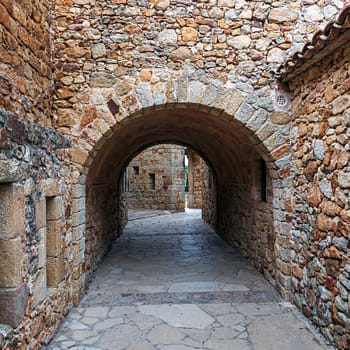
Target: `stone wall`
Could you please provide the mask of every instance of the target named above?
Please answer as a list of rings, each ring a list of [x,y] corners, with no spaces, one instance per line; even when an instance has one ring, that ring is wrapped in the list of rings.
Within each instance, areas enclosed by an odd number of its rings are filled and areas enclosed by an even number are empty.
[[[51,126],[52,84],[52,76],[50,30],[50,0],[29,1],[3,0],[0,5],[0,107],[7,111],[31,121],[47,126]]]
[[[335,339],[338,349],[348,349],[350,341],[350,287],[349,280],[350,276],[349,243],[350,209],[349,197],[350,187],[350,141],[350,50],[348,46],[341,49],[312,67],[289,83],[293,96],[293,124],[292,135],[293,153],[294,189],[293,202],[295,214],[293,222],[293,229],[290,233],[291,247],[291,265],[292,275],[291,286],[295,301],[305,314],[315,322],[329,339]]]
[[[217,194],[217,179],[211,167],[206,166],[206,173],[203,178],[204,180],[201,187],[202,189],[201,198],[202,196],[202,219],[215,229],[217,228],[217,212],[218,208],[217,205],[218,201]]]
[[[72,234],[70,212],[71,208],[70,191],[69,163],[67,150],[70,146],[70,140],[58,132],[48,128],[52,125],[52,75],[50,29],[50,4],[49,0],[29,1],[11,1],[3,0],[0,5],[0,203],[0,264],[1,268],[0,281],[0,320],[1,326],[0,349],[37,349],[51,338],[58,326],[60,320],[72,304],[72,293],[70,271],[72,271]]]
[[[202,209],[202,192],[204,192],[204,186],[208,187],[208,171],[207,166],[205,162],[198,153],[191,149],[187,149],[186,152],[188,159],[188,208],[193,208]]]
[[[243,168],[239,170],[245,174],[245,181],[240,183],[234,182],[218,187],[218,232],[229,242],[234,245],[239,246],[254,266],[261,270],[269,281],[274,283],[276,276],[276,262],[282,274],[288,275],[288,271],[282,268],[279,260],[276,261],[275,243],[276,239],[276,235],[274,231],[273,210],[272,202],[273,198],[272,181],[267,168],[266,177],[263,181],[266,181],[265,196],[262,196],[261,189],[262,182],[261,173],[261,166],[262,160],[255,152],[246,150],[246,161]]]
[[[185,150],[183,146],[173,145],[158,145],[147,149],[135,157],[130,163],[128,167],[128,204],[130,208],[145,208],[183,211],[185,207],[185,192],[184,158]]]
[[[217,202],[211,201],[203,209],[208,221],[218,223],[219,232],[229,241],[240,245],[253,262],[271,278],[275,275],[275,284],[283,295],[294,296],[297,303],[342,350],[348,348],[349,302],[349,271],[347,234],[349,225],[348,190],[348,172],[344,158],[348,151],[348,116],[342,109],[348,100],[346,86],[338,85],[339,78],[349,79],[348,52],[335,56],[335,68],[317,80],[315,72],[324,72],[325,64],[292,83],[295,129],[290,133],[290,115],[276,108],[273,89],[269,85],[272,80],[271,70],[302,44],[343,5],[343,1],[309,2],[272,2],[233,0],[202,1],[64,0],[31,2],[2,0],[0,7],[0,174],[1,217],[9,219],[1,221],[0,264],[4,272],[0,277],[1,322],[12,326],[6,327],[7,337],[0,336],[0,346],[6,349],[38,349],[50,339],[64,314],[81,299],[92,272],[125,222],[125,197],[118,184],[128,160],[141,149],[156,143],[171,143],[187,144],[203,153],[215,170],[216,180],[206,196],[213,199],[217,193]],[[258,152],[265,159],[272,179],[273,202],[259,203],[253,176]],[[295,145],[294,172],[299,176],[292,184],[290,144]],[[322,82],[334,81],[333,87],[327,88]],[[232,225],[242,228],[239,233]]]
[[[138,109],[138,104],[145,106],[165,103],[163,92],[173,95],[172,82],[185,73],[195,72],[195,81],[190,87],[192,98],[195,102],[204,90],[209,78],[214,78],[213,87],[224,85],[229,88],[236,86],[247,92],[255,88],[267,87],[271,80],[271,66],[281,63],[289,53],[300,47],[323,22],[332,17],[342,5],[342,1],[329,1],[321,4],[281,1],[273,5],[268,2],[237,0],[171,2],[167,0],[161,1],[146,1],[138,3],[124,0],[116,1],[70,1],[56,0],[54,27],[55,35],[54,57],[55,61],[55,125],[59,130],[78,136],[82,133],[96,142],[97,133],[103,133],[119,119]],[[90,151],[88,143],[82,143],[80,153]],[[138,94],[135,99],[134,88]],[[76,154],[77,162],[80,155]]]
[[[0,263],[1,267],[0,284],[0,323],[7,326],[0,326],[7,335],[0,336],[0,345],[2,349],[19,349],[38,348],[42,342],[47,342],[52,336],[62,316],[71,305],[72,293],[70,278],[65,272],[72,269],[72,264],[69,258],[72,254],[71,235],[71,222],[68,218],[70,207],[68,184],[64,180],[68,167],[64,161],[65,151],[70,145],[69,140],[57,132],[24,120],[20,117],[0,109],[0,129],[2,133],[2,140],[0,146],[0,217]]]

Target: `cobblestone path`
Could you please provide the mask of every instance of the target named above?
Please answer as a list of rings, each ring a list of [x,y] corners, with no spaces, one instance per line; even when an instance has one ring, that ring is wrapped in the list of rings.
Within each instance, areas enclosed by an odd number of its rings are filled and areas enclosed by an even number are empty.
[[[192,210],[186,213],[149,217],[132,221],[127,226],[122,237],[117,241],[97,271],[96,277],[79,306],[71,311],[62,324],[58,333],[47,349],[52,350],[72,349],[77,350],[148,350],[152,349],[167,350],[185,350],[196,349],[219,350],[308,350],[329,349],[290,303],[284,301],[258,271],[251,266],[238,250],[229,246],[222,240],[202,221],[198,210]]]

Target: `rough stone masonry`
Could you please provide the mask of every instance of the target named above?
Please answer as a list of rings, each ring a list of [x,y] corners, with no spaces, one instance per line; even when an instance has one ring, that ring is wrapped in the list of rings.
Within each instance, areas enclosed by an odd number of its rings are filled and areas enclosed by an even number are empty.
[[[67,311],[82,298],[96,266],[112,241],[119,236],[126,221],[127,198],[123,190],[123,172],[128,163],[140,150],[156,144],[169,143],[186,145],[199,152],[211,164],[213,182],[204,199],[205,217],[227,241],[241,248],[254,266],[258,268],[283,296],[294,302],[338,349],[348,349],[350,340],[349,196],[350,184],[349,166],[350,56],[349,52],[350,18],[348,3],[339,0],[305,1],[186,0],[37,0],[2,0],[0,6],[0,314],[0,346],[4,349],[38,349],[48,343]],[[282,64],[278,76],[272,73]]]

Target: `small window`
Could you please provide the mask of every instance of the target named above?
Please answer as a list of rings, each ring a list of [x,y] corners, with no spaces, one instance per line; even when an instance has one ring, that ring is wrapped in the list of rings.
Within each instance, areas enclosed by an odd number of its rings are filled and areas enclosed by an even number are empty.
[[[261,201],[266,202],[267,202],[267,175],[266,164],[264,160],[262,158],[260,161],[260,185]]]
[[[133,175],[139,175],[139,166],[133,166]]]
[[[149,176],[149,189],[151,190],[155,190],[155,175],[154,173],[150,173]]]

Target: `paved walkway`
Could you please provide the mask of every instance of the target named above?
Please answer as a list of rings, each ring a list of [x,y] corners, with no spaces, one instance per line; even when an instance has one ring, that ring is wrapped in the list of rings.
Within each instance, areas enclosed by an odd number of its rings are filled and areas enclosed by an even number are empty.
[[[72,349],[77,350],[188,350],[195,349],[218,350],[308,350],[331,349],[322,343],[294,307],[282,299],[260,273],[251,266],[238,250],[230,247],[215,234],[200,218],[200,211],[192,210],[186,213],[164,215],[135,220],[129,223],[123,235],[114,245],[108,256],[98,269],[96,277],[80,305],[69,313],[55,338],[47,349],[52,350]]]

